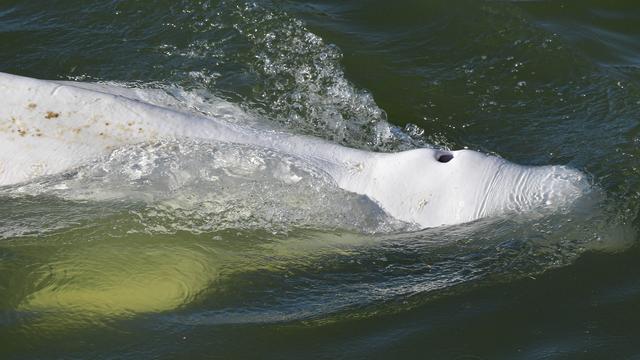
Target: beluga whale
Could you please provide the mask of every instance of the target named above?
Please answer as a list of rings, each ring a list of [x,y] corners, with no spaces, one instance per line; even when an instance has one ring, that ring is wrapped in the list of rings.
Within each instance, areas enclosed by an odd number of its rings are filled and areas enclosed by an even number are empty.
[[[516,164],[499,157],[465,149],[454,151],[440,149],[422,148],[392,153],[374,152],[346,147],[323,139],[271,129],[263,129],[168,107],[155,105],[102,86],[92,86],[86,83],[42,80],[0,73],[0,187],[24,183],[39,177],[62,173],[108,154],[123,146],[166,139],[187,138],[235,143],[267,148],[301,159],[324,172],[342,189],[368,197],[393,218],[425,228],[463,223],[483,218],[544,209],[560,209],[570,205],[589,190],[589,184],[583,172],[561,165],[525,166]]]

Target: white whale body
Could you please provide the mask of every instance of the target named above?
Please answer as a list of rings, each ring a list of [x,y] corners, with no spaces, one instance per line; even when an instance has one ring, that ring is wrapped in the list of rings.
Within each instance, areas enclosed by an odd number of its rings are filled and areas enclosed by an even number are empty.
[[[541,208],[560,208],[571,204],[588,190],[588,184],[582,172],[562,166],[521,166],[496,157],[469,150],[449,151],[430,149],[418,149],[395,153],[378,153],[349,148],[316,138],[271,130],[261,130],[214,118],[184,112],[150,104],[103,87],[80,83],[47,81],[0,73],[0,186],[16,184],[41,176],[59,173],[78,166],[111,152],[118,147],[166,138],[193,138],[251,145],[273,149],[299,158],[324,171],[343,189],[368,196],[390,215],[400,220],[428,227],[461,223],[512,212],[523,212]]]

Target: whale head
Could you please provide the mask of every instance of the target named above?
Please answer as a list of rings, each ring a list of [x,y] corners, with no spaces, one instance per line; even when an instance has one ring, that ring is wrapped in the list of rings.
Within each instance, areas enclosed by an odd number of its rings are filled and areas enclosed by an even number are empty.
[[[402,220],[415,223],[423,227],[430,227],[468,222],[477,219],[515,213],[564,209],[587,192],[590,186],[584,173],[565,166],[525,166],[512,163],[502,158],[470,150],[447,151],[434,149],[417,149],[393,154],[381,154],[372,172],[367,191],[390,215]]]

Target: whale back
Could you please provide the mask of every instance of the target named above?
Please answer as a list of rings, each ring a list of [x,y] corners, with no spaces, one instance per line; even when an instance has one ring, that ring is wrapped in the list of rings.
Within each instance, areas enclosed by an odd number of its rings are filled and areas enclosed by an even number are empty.
[[[91,159],[108,153],[119,146],[167,137],[204,137],[232,141],[240,136],[241,132],[219,122],[169,109],[155,106],[123,96],[84,88],[65,82],[46,81],[0,73],[0,92],[2,96],[0,110],[0,186],[22,182],[38,176],[54,174],[81,164]]]

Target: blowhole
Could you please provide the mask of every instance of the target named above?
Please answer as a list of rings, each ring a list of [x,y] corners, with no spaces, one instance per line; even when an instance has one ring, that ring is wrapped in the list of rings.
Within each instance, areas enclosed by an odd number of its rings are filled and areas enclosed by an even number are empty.
[[[442,153],[438,153],[436,157],[436,160],[441,163],[446,163],[453,159],[454,158],[453,154],[446,152],[440,152]]]

